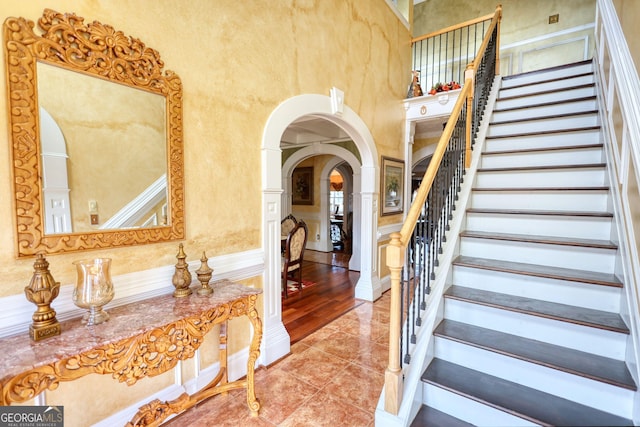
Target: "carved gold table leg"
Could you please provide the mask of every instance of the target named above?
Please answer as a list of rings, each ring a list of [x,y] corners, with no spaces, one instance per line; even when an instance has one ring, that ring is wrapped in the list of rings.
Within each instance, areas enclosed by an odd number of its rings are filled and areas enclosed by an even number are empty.
[[[158,426],[168,417],[174,414],[178,414],[190,408],[203,400],[218,394],[225,394],[230,390],[241,388],[247,388],[247,404],[252,416],[257,417],[259,413],[260,403],[256,397],[254,380],[255,366],[260,353],[260,347],[262,336],[262,324],[255,306],[257,295],[251,295],[232,308],[231,318],[243,315],[247,316],[254,330],[249,350],[246,379],[228,382],[227,339],[227,320],[220,323],[220,370],[214,379],[209,384],[199,391],[191,395],[185,393],[172,401],[162,402],[157,399],[142,406],[126,427],[149,426]]]
[[[254,376],[255,365],[260,353],[260,347],[262,336],[262,323],[255,306],[257,297],[255,295],[248,298],[250,302],[247,312],[247,315],[254,330],[252,340],[249,351],[249,356],[247,364],[247,404],[251,412],[251,415],[257,417],[260,408],[260,404],[255,395]]]

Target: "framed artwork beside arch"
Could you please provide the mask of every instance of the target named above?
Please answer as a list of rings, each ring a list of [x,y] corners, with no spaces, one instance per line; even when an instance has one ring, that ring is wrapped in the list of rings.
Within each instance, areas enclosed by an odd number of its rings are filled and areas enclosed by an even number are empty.
[[[381,216],[399,214],[403,212],[404,200],[404,190],[403,186],[404,180],[404,162],[401,160],[383,156],[382,158],[381,191]]]

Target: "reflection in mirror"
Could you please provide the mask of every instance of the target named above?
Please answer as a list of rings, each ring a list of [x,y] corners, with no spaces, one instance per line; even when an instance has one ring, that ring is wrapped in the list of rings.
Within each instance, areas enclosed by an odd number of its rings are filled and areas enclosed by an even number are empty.
[[[42,36],[34,33],[34,23],[24,18],[7,18],[4,24],[4,34],[12,162],[17,255],[21,257],[43,253],[55,253],[169,241],[184,238],[184,187],[182,124],[182,86],[179,77],[171,71],[163,71],[164,64],[158,52],[146,46],[139,40],[96,21],[86,25],[81,17],[45,9],[38,23]]]
[[[162,212],[166,209],[166,157],[165,100],[162,96],[104,80],[91,77],[39,62],[37,66],[43,175],[43,201],[46,234],[93,231],[108,228],[123,228],[167,224]]]

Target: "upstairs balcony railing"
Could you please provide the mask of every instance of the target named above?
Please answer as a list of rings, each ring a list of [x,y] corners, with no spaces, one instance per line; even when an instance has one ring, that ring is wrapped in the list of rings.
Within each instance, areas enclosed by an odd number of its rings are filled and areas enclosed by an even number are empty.
[[[420,72],[421,85],[425,93],[440,83],[444,84],[454,81],[461,84],[464,80],[466,66],[474,60],[485,37],[491,26],[495,14],[490,14],[472,20],[412,39],[412,52],[413,56],[412,70]]]
[[[397,415],[402,402],[404,379],[411,367],[412,351],[425,311],[429,309],[429,297],[432,285],[438,274],[438,262],[456,206],[457,196],[464,179],[465,171],[470,165],[472,147],[495,76],[499,69],[499,35],[502,8],[498,6],[483,30],[484,37],[475,50],[464,72],[464,84],[428,167],[400,232],[391,234],[391,240],[387,250],[387,263],[391,278],[391,300],[389,340],[389,362],[385,375],[385,411]],[[432,55],[441,58],[454,58],[447,52]],[[463,25],[472,27],[478,24],[474,21]],[[488,19],[484,17],[475,21],[483,22]],[[452,51],[451,46],[446,44],[447,51]],[[458,30],[449,28],[446,33]],[[456,61],[448,61],[451,65]]]

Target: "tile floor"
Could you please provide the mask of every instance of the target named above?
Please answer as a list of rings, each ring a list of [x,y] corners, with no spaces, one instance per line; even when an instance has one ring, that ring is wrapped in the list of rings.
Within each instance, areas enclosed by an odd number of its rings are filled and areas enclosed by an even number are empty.
[[[226,396],[214,396],[166,423],[165,426],[175,427],[190,426],[297,426],[366,427],[374,425],[374,413],[384,381],[384,373],[388,360],[389,291],[374,303],[365,302],[292,346],[291,354],[268,368],[262,367],[256,371],[255,382],[256,394],[261,404],[259,417],[251,417],[246,406],[245,395],[242,390],[235,390]]]

